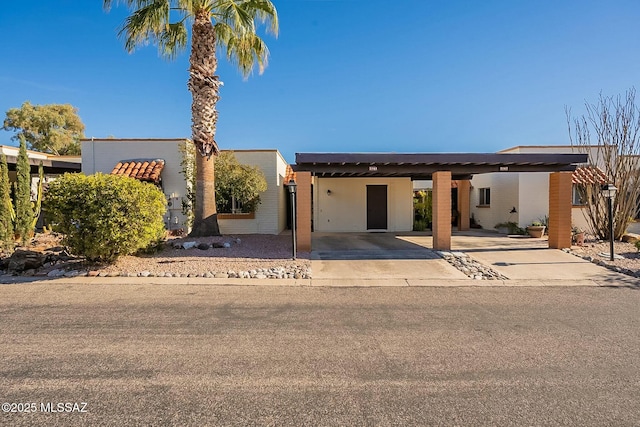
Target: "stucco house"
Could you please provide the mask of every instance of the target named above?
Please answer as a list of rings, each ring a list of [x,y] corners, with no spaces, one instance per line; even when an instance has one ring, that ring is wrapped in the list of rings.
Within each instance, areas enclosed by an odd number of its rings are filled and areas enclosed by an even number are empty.
[[[549,173],[513,172],[475,175],[471,181],[472,188],[470,206],[475,220],[485,229],[493,229],[497,223],[514,222],[522,228],[549,215]],[[585,205],[580,198],[577,187],[584,179],[606,180],[601,174],[593,176],[597,171],[592,171],[579,164],[573,175],[571,220],[572,225],[584,229],[589,229],[589,225],[583,213]],[[568,146],[518,146],[506,149],[499,152],[506,154],[565,154],[586,153],[592,161],[598,164],[596,147],[578,147]]]
[[[180,146],[191,142],[185,138],[171,139],[99,139],[94,138],[82,140],[82,173],[91,174],[96,172],[122,174],[152,182],[160,187],[167,198],[168,206],[165,222],[168,230],[185,230],[186,218],[182,210],[182,203],[187,194],[187,183],[182,170],[181,162],[183,157]],[[287,169],[287,163],[279,152],[273,148],[263,150],[232,150],[240,163],[259,167],[267,179],[267,190],[261,194],[261,203],[256,212],[251,214],[223,213],[218,214],[220,229],[223,234],[280,234],[287,226],[287,199],[284,181]]]
[[[489,176],[487,183],[493,179],[512,185],[521,172],[542,175],[547,181],[546,187],[536,188],[540,195],[546,195],[550,227],[549,246],[558,248],[571,246],[571,189],[573,173],[579,165],[586,163],[589,155],[582,153],[545,153],[503,152],[494,153],[297,153],[294,167],[298,189],[298,245],[302,241],[305,247],[311,247],[311,222],[315,231],[344,232],[370,231],[374,232],[385,231],[403,232],[413,230],[413,182],[432,181],[433,205],[433,246],[437,249],[449,250],[451,245],[452,218],[456,218],[458,230],[467,230],[470,226],[472,195],[471,180],[478,176]],[[484,199],[476,205],[489,205],[490,190],[484,187]]]

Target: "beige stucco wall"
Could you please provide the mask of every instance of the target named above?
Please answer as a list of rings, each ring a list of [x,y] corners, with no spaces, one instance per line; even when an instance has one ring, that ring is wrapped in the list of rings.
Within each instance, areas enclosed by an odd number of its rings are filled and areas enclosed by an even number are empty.
[[[116,164],[122,160],[159,158],[165,160],[165,165],[162,172],[162,189],[170,205],[165,216],[165,223],[168,229],[184,228],[186,219],[182,212],[181,201],[186,195],[187,191],[184,177],[181,173],[181,168],[180,164],[182,156],[179,150],[179,144],[185,141],[184,139],[95,139],[82,141],[82,172],[87,175],[99,172],[109,174]]]
[[[267,181],[267,190],[261,194],[261,203],[258,208],[253,219],[219,219],[220,230],[222,234],[278,234],[286,228],[286,193],[283,185],[286,172],[287,163],[279,152],[275,150],[228,150],[234,152],[239,163],[258,167],[264,174]]]
[[[365,232],[367,220],[366,203],[366,185],[387,185],[387,231],[411,231],[413,226],[413,187],[410,178],[316,178],[314,186],[314,230],[322,232]],[[327,190],[331,190],[331,194],[327,195]]]

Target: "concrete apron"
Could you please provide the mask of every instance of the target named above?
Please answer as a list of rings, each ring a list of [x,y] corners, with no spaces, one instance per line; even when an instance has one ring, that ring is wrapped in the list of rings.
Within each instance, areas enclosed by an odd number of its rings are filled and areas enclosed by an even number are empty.
[[[518,238],[492,233],[471,231],[463,233],[456,233],[452,238],[452,250],[464,252],[480,263],[488,266],[510,279],[505,281],[473,280],[436,255],[432,250],[432,238],[422,233],[318,233],[314,238],[311,258],[313,277],[310,284],[324,286],[630,286],[640,287],[640,280],[609,270],[562,251],[548,248],[547,239]]]
[[[311,252],[312,285],[331,286],[417,286],[426,280],[447,283],[451,281],[467,281],[465,275],[422,244],[409,241],[393,233],[314,233]]]

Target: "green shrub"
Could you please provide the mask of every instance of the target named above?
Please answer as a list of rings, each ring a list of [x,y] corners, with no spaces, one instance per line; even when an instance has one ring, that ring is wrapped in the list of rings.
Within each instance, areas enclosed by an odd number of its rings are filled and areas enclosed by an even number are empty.
[[[413,231],[425,231],[427,228],[427,222],[424,220],[414,220],[413,229]]]
[[[54,223],[54,229],[64,234],[64,242],[74,253],[84,256],[91,261],[114,262],[118,256],[131,254],[154,245],[165,236],[163,217],[166,209],[166,201],[162,191],[153,185],[130,178],[99,173],[94,175],[71,174],[67,173],[50,184],[45,197],[45,206]]]

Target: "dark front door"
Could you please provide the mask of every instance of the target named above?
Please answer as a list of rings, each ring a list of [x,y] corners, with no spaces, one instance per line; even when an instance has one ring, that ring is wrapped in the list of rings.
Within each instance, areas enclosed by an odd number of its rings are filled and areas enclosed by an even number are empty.
[[[382,230],[387,229],[387,185],[367,185],[367,230]]]

